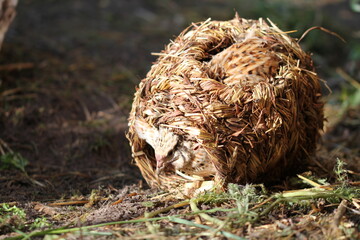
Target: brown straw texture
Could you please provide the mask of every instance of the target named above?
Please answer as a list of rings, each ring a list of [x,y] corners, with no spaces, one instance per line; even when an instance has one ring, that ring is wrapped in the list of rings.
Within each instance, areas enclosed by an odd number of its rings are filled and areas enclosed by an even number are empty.
[[[216,168],[216,174],[203,175],[198,179],[213,180],[223,186],[227,183],[263,182],[268,183],[303,168],[314,153],[324,119],[319,78],[314,71],[313,63],[309,55],[302,50],[297,42],[278,28],[270,20],[267,24],[263,19],[249,20],[237,17],[230,21],[207,21],[191,25],[185,30],[160,53],[158,59],[146,76],[140,83],[135,95],[129,119],[129,131],[127,136],[131,144],[134,161],[150,186],[163,188],[180,187],[185,183],[192,181],[169,168],[157,176],[156,171],[156,162],[153,149],[142,139],[137,134],[134,128],[134,119],[141,118],[154,127],[165,126],[184,140],[196,143],[206,150],[210,157],[210,163]]]

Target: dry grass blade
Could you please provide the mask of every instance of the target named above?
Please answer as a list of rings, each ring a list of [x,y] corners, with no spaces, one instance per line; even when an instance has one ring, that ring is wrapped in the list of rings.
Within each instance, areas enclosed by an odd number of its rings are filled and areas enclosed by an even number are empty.
[[[205,220],[215,224],[219,226],[223,226],[224,224],[224,222],[216,218],[214,218],[205,213],[199,213],[199,216]],[[200,212],[200,209],[197,207],[196,202],[196,201],[192,199],[191,201],[190,199],[190,204],[192,211],[196,212]]]
[[[79,205],[83,205],[88,203],[90,201],[88,200],[79,200],[77,201],[70,201],[64,202],[50,203],[49,206],[64,206]]]
[[[298,43],[311,31],[317,29],[318,29],[325,32],[330,34],[336,37],[342,41],[342,42],[346,43],[345,39],[340,36],[340,35],[325,28],[319,26],[316,26],[312,27],[306,30],[302,35],[298,41]]]
[[[27,63],[15,63],[3,65],[0,65],[0,71],[12,71],[16,70],[18,71],[20,70],[34,68],[35,66],[35,64],[33,63],[29,63],[25,62]]]

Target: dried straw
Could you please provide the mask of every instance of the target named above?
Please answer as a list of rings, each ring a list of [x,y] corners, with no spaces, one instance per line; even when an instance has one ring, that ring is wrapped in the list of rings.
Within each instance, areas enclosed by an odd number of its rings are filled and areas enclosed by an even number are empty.
[[[207,21],[195,24],[186,29],[159,54],[159,58],[139,85],[135,95],[132,109],[130,114],[128,138],[130,142],[135,162],[150,186],[167,188],[182,185],[193,180],[179,175],[172,171],[167,171],[158,176],[155,172],[156,163],[152,149],[145,141],[137,136],[134,127],[135,118],[140,117],[146,120],[152,126],[166,125],[185,140],[197,142],[210,154],[212,163],[216,169],[216,176],[208,177],[218,183],[271,182],[286,174],[299,170],[306,165],[307,161],[314,153],[320,130],[323,126],[323,107],[319,79],[313,68],[313,63],[309,55],[302,50],[297,42],[279,29],[269,20],[269,24],[262,19],[256,20],[249,20],[237,17],[230,21]]]

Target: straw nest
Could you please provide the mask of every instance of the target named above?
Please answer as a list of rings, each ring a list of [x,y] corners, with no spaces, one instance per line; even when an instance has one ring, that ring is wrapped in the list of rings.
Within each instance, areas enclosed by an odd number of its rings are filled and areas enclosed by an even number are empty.
[[[319,79],[313,68],[313,63],[309,55],[302,50],[297,42],[274,25],[269,19],[267,24],[263,19],[249,20],[237,17],[230,21],[207,21],[192,25],[184,31],[161,52],[145,78],[140,83],[135,95],[129,119],[129,131],[127,136],[131,144],[134,161],[150,186],[164,188],[180,187],[187,183],[209,180],[222,185],[231,182],[239,183],[252,182],[270,182],[292,172],[300,170],[314,153],[320,130],[323,126],[323,106]],[[215,170],[205,174],[191,174],[169,167],[160,173],[156,172],[156,161],[153,149],[144,138],[139,135],[134,126],[137,119],[141,119],[155,129],[164,128],[177,135],[179,140],[194,143],[194,150],[202,148],[208,156],[206,160]]]

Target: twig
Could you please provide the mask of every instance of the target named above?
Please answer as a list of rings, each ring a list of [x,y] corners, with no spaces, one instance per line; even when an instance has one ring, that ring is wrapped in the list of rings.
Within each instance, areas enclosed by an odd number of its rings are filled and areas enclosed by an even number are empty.
[[[189,200],[185,200],[185,201],[180,202],[164,208],[145,214],[147,215],[139,218],[141,219],[142,218],[152,218],[158,215],[158,214],[170,211],[172,209],[179,208],[184,206],[189,205]]]
[[[272,197],[267,198],[267,199],[260,203],[256,205],[250,209],[248,210],[252,211],[264,205],[274,199],[273,195]]]

